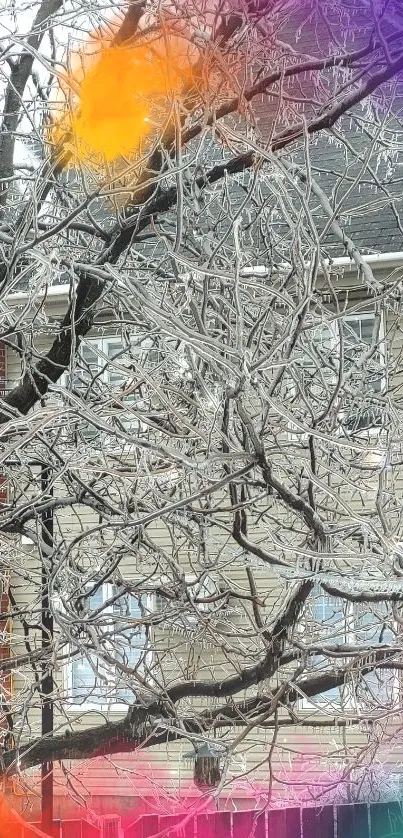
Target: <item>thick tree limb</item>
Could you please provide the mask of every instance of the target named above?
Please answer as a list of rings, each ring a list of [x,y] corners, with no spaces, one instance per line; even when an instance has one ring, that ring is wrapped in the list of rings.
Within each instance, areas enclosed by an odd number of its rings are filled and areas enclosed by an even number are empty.
[[[179,728],[170,722],[169,700],[166,705],[167,715],[164,711],[164,699],[149,706],[134,705],[124,719],[115,723],[110,722],[87,729],[47,738],[40,737],[17,749],[12,749],[4,753],[4,773],[11,776],[17,770],[24,770],[48,761],[87,759],[107,755],[129,753],[139,748],[147,748],[166,742],[203,734],[216,727],[232,726],[237,721],[252,721],[255,716],[259,716],[272,706],[277,692],[284,692],[281,685],[269,696],[259,695],[236,704],[232,703],[225,706],[205,711],[197,717],[183,719]],[[348,673],[345,667],[301,679],[294,685],[290,685],[282,699],[282,703],[293,704],[301,695],[311,698],[344,684]],[[356,661],[361,676],[369,673],[379,666],[393,670],[398,664],[384,659],[391,655],[384,649],[371,653],[371,661],[367,662],[365,655],[359,656]],[[197,695],[212,696],[211,690]],[[174,700],[180,700],[178,692]],[[317,724],[313,719],[311,726]],[[172,701],[173,692],[169,694]]]
[[[329,579],[319,579],[318,583],[327,594],[352,602],[403,602],[403,579],[384,580],[368,579],[347,579],[349,578]]]

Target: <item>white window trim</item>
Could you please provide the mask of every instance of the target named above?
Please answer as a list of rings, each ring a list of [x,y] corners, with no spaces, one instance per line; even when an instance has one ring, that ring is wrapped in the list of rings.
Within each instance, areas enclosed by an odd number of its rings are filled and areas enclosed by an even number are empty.
[[[136,436],[141,438],[154,429],[154,427],[133,414],[132,418],[123,419],[123,424],[126,420],[128,425],[127,440],[124,440],[124,426],[122,435],[118,434],[118,440],[114,433],[108,433],[108,429],[104,427],[99,429],[99,434],[102,440],[102,445],[110,451],[121,450],[122,444],[130,445],[135,442]],[[111,360],[108,354],[108,347],[114,344],[122,346],[122,338],[117,334],[110,334],[102,335],[92,334],[83,340],[81,346],[86,346],[94,348],[100,360],[98,374],[101,381],[108,382],[110,371],[107,362]],[[177,360],[170,373],[171,377],[176,381],[186,377],[191,377],[190,366],[185,357],[184,348],[178,352]],[[146,355],[147,351],[152,351],[156,348],[145,344],[151,340],[147,335],[143,336],[134,333],[132,338],[138,342],[138,353],[140,358],[142,354]],[[69,377],[69,372],[65,370],[60,379],[60,384],[53,386],[52,391],[63,400],[63,390],[67,389]],[[67,448],[73,443],[71,437],[74,432],[74,426],[77,422],[73,418],[70,424],[62,432]],[[142,407],[142,399],[133,397],[133,407],[137,405],[140,411]],[[126,397],[128,401],[128,408],[130,408],[130,394]],[[126,368],[123,360],[122,370]],[[85,423],[85,414],[82,419]]]
[[[305,711],[322,710],[324,707],[329,708],[329,713],[335,712],[341,709],[341,692],[345,684],[333,690],[338,690],[338,696],[330,698],[327,692],[317,694],[319,695],[310,698],[301,695],[300,702],[300,708]],[[300,629],[302,635],[310,640],[309,645],[311,645],[315,642],[309,638],[309,630],[306,617],[309,601],[307,601]],[[353,609],[352,604],[347,604],[347,620],[353,619]],[[316,593],[317,596],[322,596],[330,601],[332,597],[328,596],[318,585],[319,589]],[[306,675],[310,674],[314,675],[316,667],[308,665]],[[343,629],[343,634],[345,639],[351,638],[351,634]],[[327,642],[331,643],[331,636],[328,641],[321,642],[325,646]],[[347,702],[343,703],[345,709],[347,709]],[[338,599],[334,596],[335,606]],[[315,595],[315,589],[310,593]],[[318,653],[317,657],[321,657]],[[329,692],[332,692],[333,688]]]
[[[372,710],[363,707],[352,691],[347,680],[344,684],[337,688],[340,698],[331,698],[327,697],[327,693],[321,693],[314,697],[307,697],[301,696],[299,702],[300,709],[303,711],[311,711],[328,709],[330,715],[341,710],[347,712],[352,710],[360,712],[367,712],[369,716],[376,711],[376,707]],[[355,603],[350,603],[346,601],[346,621],[351,626],[351,630],[346,626],[344,637],[345,637],[345,642],[353,644],[357,642],[357,636],[360,630],[357,624],[357,615],[355,609]],[[395,671],[393,678],[393,685],[392,689],[393,701],[393,710],[399,706],[399,700],[401,691],[398,671]],[[301,633],[306,637],[306,622],[303,618],[300,628]],[[321,595],[330,600],[334,599],[336,605],[337,597],[331,597],[322,591]],[[346,691],[346,699],[342,702],[342,692],[344,688]],[[314,667],[309,667],[309,673],[314,674]],[[396,630],[396,625],[394,622],[393,626]],[[339,601],[343,604],[343,599]]]
[[[381,385],[380,389],[382,390],[386,384],[387,370],[386,345],[385,339],[384,320],[383,312],[381,312],[378,340],[376,351],[381,359],[382,375],[380,375]],[[365,429],[355,431],[353,436],[360,437],[370,437],[379,436],[385,429],[381,426],[372,426]],[[375,319],[376,315],[376,311],[363,311],[343,317],[343,321],[347,323],[351,322],[358,318],[361,320]],[[338,414],[341,420],[345,414],[342,410]],[[343,427],[340,422],[340,433],[343,433]]]
[[[383,373],[381,377],[381,390],[386,382],[387,369],[386,358],[386,349],[383,312],[381,318],[379,330],[379,338],[376,351],[382,360]],[[339,333],[334,321],[322,324],[329,330],[330,342],[330,348],[335,350],[335,355],[339,344]],[[358,319],[363,320],[374,319],[377,314],[373,311],[365,311],[345,315],[341,320],[347,324]],[[384,429],[382,426],[373,426],[368,428],[355,431],[353,436],[360,437],[370,437],[379,436]],[[288,438],[293,441],[306,441],[309,436],[309,431],[302,431],[298,433],[292,429],[294,424],[290,421],[289,425]],[[340,410],[337,415],[340,420],[336,433],[341,435],[343,432],[343,427],[342,420],[345,415],[345,411]],[[332,376],[329,371],[329,384],[335,384],[337,380],[336,375]],[[296,385],[292,384],[294,391],[296,394]]]
[[[66,696],[65,707],[67,712],[76,714],[87,711],[105,713],[110,712],[122,713],[126,712],[130,706],[130,702],[120,702],[112,699],[106,703],[83,700],[82,702],[76,701],[73,695],[73,660],[71,659],[65,664],[63,673],[64,687]],[[103,595],[103,603],[113,596],[113,585],[110,583],[102,583]],[[152,611],[153,600],[152,596],[147,594],[145,597],[145,602],[147,611]],[[146,651],[144,664],[145,663],[148,670],[151,662],[152,653],[144,647]],[[112,610],[105,609],[104,613],[109,613],[114,614]],[[113,687],[113,679],[111,679],[110,686]],[[75,655],[74,660],[80,657],[80,655]],[[133,702],[136,696],[133,693]]]
[[[87,346],[97,354],[99,367],[97,375],[99,379],[105,383],[109,383],[110,372],[109,363],[112,360],[108,353],[108,348],[114,344],[118,347],[122,345],[122,341],[119,335],[94,335],[87,338],[82,342],[81,347]],[[112,451],[121,445],[116,440],[114,434],[108,432],[106,429],[99,431],[102,436],[102,444]],[[128,432],[128,436],[132,431],[140,435],[144,434],[149,430],[149,426],[139,418],[133,417],[132,422],[132,426]],[[61,377],[61,387],[66,388],[69,374],[66,370]],[[139,357],[143,350],[139,344]],[[136,399],[140,408],[141,403],[141,399]],[[142,342],[143,343],[149,339],[145,336]],[[116,358],[116,364],[119,364],[119,358]],[[125,369],[124,362],[121,369]],[[133,399],[133,404],[135,403],[135,399]]]

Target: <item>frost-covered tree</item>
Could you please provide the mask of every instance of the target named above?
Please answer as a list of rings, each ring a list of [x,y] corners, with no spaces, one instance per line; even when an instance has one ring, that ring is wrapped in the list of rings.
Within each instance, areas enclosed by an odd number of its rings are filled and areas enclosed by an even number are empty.
[[[400,688],[403,583],[401,262],[401,90],[403,17],[398,4],[361,0],[272,0],[266,3],[139,3],[123,7],[45,0],[2,11],[2,130],[0,136],[2,341],[7,357],[7,384],[1,404],[3,491],[1,530],[5,645],[9,640],[14,656],[3,658],[3,771],[9,776],[43,764],[133,752],[183,740],[196,751],[213,740],[222,746],[217,794],[230,782],[234,755],[243,759],[248,778],[264,766],[268,794],[277,792],[285,778],[286,741],[303,728],[337,729],[328,784],[360,796],[359,768],[388,759],[401,721]],[[40,709],[54,710],[53,731],[41,735]]]

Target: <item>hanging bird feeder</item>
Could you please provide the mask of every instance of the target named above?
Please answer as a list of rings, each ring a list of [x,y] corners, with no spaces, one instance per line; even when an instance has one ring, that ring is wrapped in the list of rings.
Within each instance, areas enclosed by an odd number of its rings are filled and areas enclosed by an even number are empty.
[[[226,754],[226,750],[225,746],[217,742],[207,742],[197,746],[194,751],[184,755],[184,762],[194,763],[194,782],[197,786],[205,788],[214,788],[219,784],[222,774],[222,762]]]

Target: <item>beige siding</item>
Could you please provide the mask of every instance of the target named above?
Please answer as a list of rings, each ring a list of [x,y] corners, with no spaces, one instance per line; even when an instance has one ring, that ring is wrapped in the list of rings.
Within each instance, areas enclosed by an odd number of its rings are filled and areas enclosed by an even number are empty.
[[[280,728],[273,743],[273,731],[256,729],[240,745],[237,753],[238,763],[234,760],[228,776],[233,778],[247,771],[247,781],[239,780],[239,795],[269,782],[269,757],[273,773],[277,778],[277,793],[287,795],[287,787],[280,785],[287,773],[295,777],[319,779],[328,768],[330,753],[334,764],[342,764],[344,752],[358,750],[367,742],[367,734],[357,726],[342,731],[335,726],[327,729],[294,727]],[[77,794],[151,795],[168,788],[177,793],[191,787],[192,765],[184,762],[183,755],[192,749],[191,742],[184,741],[126,756],[64,765]],[[244,635],[249,629],[250,602],[243,600],[227,618],[225,625],[215,624],[207,627],[203,643],[194,643],[178,631],[155,630],[153,640],[156,650],[166,650],[163,672],[158,673],[168,687],[178,679],[178,655],[189,678],[220,678],[234,670],[228,661],[225,643],[240,651]],[[230,540],[224,530],[218,528],[208,534],[208,554],[215,573],[229,581],[236,591],[248,596],[250,592],[242,550]],[[35,548],[21,547],[17,541],[15,547],[15,566],[21,565],[21,574],[11,580],[22,615],[33,607],[38,621],[40,614],[40,564]],[[262,616],[269,622],[275,618],[279,604],[286,591],[286,581],[274,575],[269,565],[253,558],[251,564],[259,598],[263,601]],[[96,525],[98,517],[88,506],[76,506],[73,517],[70,511],[58,511],[55,517],[57,527],[67,537]],[[104,712],[84,712],[70,707],[65,714],[59,711],[56,716],[56,726],[66,730],[70,721],[75,729],[98,724],[105,716]],[[391,381],[399,398],[403,387],[403,356],[401,331],[397,329],[391,335],[391,353],[396,360]],[[270,520],[263,515],[258,523],[251,523],[247,537],[269,550],[276,550]],[[351,510],[361,511],[361,501],[352,487],[348,490],[340,477],[323,475],[334,493],[339,493]],[[376,451],[363,455],[363,463],[374,466],[374,473],[367,476],[366,509],[374,508],[378,487]],[[168,529],[156,521],[147,530],[148,537],[160,548],[170,554],[174,548]],[[17,669],[13,674],[15,695],[24,695],[35,686],[33,672],[28,668]],[[262,513],[267,506],[272,519],[285,520],[287,514],[276,498],[264,498],[258,508]],[[55,334],[56,327],[50,323],[33,341],[34,352],[40,353],[47,347]],[[252,663],[265,647],[261,636],[249,639],[243,662]],[[23,624],[16,618],[13,629],[13,651],[16,656],[25,651]],[[9,351],[7,363],[10,384],[19,380],[20,368],[17,354]],[[177,549],[177,557],[187,573],[191,571],[195,557],[184,544]],[[395,467],[392,478],[387,476],[389,487],[400,494],[403,489],[403,466]],[[65,309],[65,302],[56,298],[49,300],[49,316],[55,324]],[[30,735],[40,733],[40,708],[38,704],[29,713]],[[136,560],[126,557],[121,569],[126,577],[136,579]],[[65,670],[57,672],[57,684],[62,696],[66,691]],[[39,647],[41,639],[38,631],[31,632],[30,641],[33,648]],[[348,287],[352,282],[351,274],[346,273],[339,287]],[[65,777],[56,766],[56,781],[64,788]],[[314,719],[314,712],[298,705],[297,710]],[[289,440],[290,455],[302,449]],[[281,471],[281,457],[275,465]],[[111,710],[108,715],[116,719],[116,713]],[[343,561],[339,561],[339,568],[343,570]],[[398,758],[392,753],[391,762]]]

